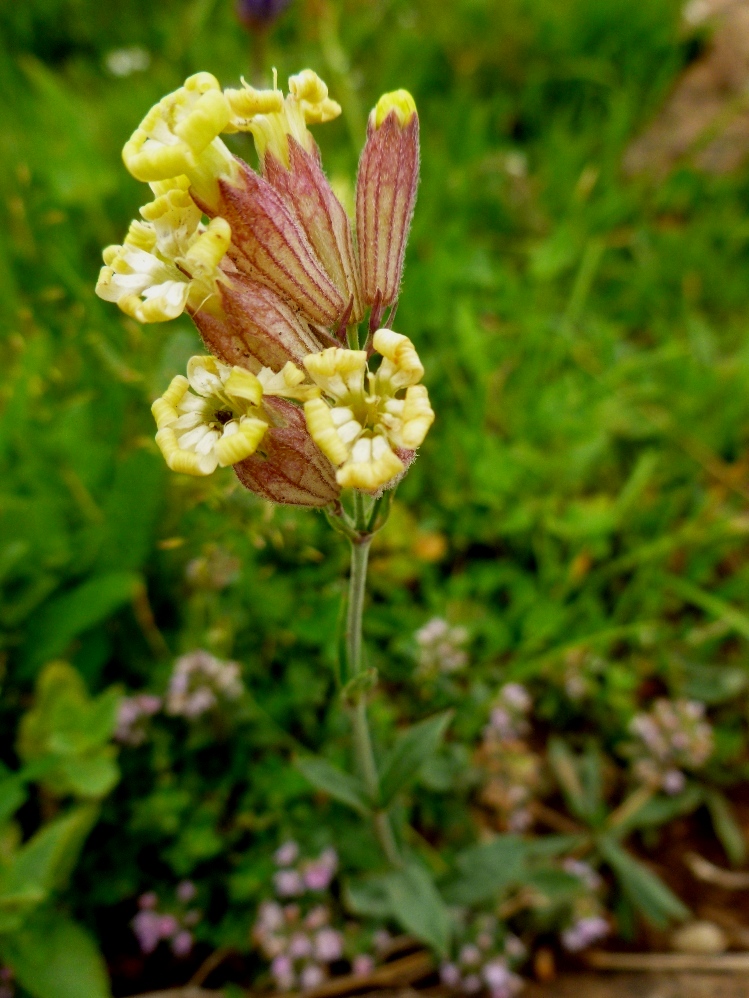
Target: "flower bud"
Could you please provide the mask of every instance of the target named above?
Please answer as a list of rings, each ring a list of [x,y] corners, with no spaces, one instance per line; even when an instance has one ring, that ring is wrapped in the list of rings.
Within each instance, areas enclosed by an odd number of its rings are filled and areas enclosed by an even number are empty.
[[[347,307],[347,303],[326,272],[310,242],[281,195],[264,179],[242,164],[241,177],[237,184],[220,181],[220,212],[232,228],[232,244],[230,255],[239,270],[275,291],[302,312],[311,322],[326,326],[335,326]]]
[[[336,500],[340,493],[333,467],[316,446],[308,432],[302,410],[281,398],[268,398],[265,403],[266,409],[274,418],[275,425],[268,430],[263,441],[262,450],[233,467],[240,483],[263,498],[277,503],[309,507],[323,507]]]
[[[419,169],[419,122],[413,98],[407,91],[401,90],[382,96],[369,117],[366,143],[359,164],[356,195],[357,233],[362,282],[362,293],[365,304],[385,307],[394,303],[398,296],[409,229],[415,201]]]
[[[201,309],[192,313],[192,317],[208,349],[225,364],[244,367],[254,371],[263,366],[279,371],[289,360],[300,365],[306,355],[322,350],[322,345],[308,325],[288,303],[270,288],[239,272],[227,273],[227,283],[220,286],[221,309]]]

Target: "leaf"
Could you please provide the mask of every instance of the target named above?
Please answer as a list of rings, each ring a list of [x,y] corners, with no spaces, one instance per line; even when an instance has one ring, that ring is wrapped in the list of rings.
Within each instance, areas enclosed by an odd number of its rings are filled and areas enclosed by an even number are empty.
[[[455,859],[456,873],[442,890],[449,904],[464,905],[473,905],[494,899],[500,892],[521,880],[525,869],[526,845],[519,837],[512,835],[503,835],[488,843],[473,847],[459,854]]]
[[[682,793],[672,796],[660,795],[652,798],[645,803],[625,821],[610,832],[619,840],[635,829],[656,828],[668,823],[676,818],[693,812],[704,800],[703,790],[695,784],[689,784]]]
[[[23,929],[0,941],[0,953],[4,962],[11,967],[19,983],[34,998],[110,998],[111,993],[105,965],[94,941],[82,927],[62,915],[52,912],[43,912],[28,920]]]
[[[548,758],[564,796],[569,810],[574,816],[588,824],[593,825],[599,824],[605,815],[602,787],[600,754],[594,745],[590,745],[582,755],[577,756],[561,738],[551,738],[549,745]]]
[[[400,924],[403,929],[431,947],[440,955],[446,955],[450,941],[451,925],[447,909],[429,874],[420,866],[412,864],[387,876],[384,882],[389,899],[391,916]]]
[[[732,865],[737,866],[743,865],[746,860],[747,850],[745,835],[735,816],[732,806],[725,795],[716,790],[707,790],[705,794],[705,800],[715,832],[723,847],[727,857]]]
[[[719,704],[734,699],[744,691],[749,680],[745,669],[737,666],[727,666],[705,665],[687,662],[684,667],[684,695],[690,699],[699,701],[710,706]]]
[[[0,825],[8,821],[25,801],[27,794],[23,777],[14,774],[6,777],[0,781]]]
[[[344,885],[344,897],[347,909],[354,914],[371,918],[386,919],[391,916],[391,902],[386,881],[388,876],[377,875],[367,877],[349,878]]]
[[[38,901],[54,890],[64,886],[76,862],[83,844],[98,815],[98,809],[84,804],[44,826],[14,854],[10,863],[3,871],[0,881],[0,896],[5,897],[16,894],[39,893]]]
[[[70,790],[79,797],[91,799],[99,799],[105,796],[112,790],[119,780],[120,774],[119,768],[113,758],[103,750],[95,755],[78,757],[64,760],[60,763],[59,770]]]
[[[316,757],[310,757],[296,760],[296,766],[313,786],[351,808],[362,816],[367,816],[370,812],[370,803],[365,788],[357,778],[346,773],[327,761]]]
[[[654,874],[643,864],[628,853],[608,836],[600,836],[597,841],[602,856],[615,874],[623,892],[648,922],[657,928],[665,928],[672,919],[683,920],[689,917],[690,912],[677,896]]]
[[[415,724],[400,734],[393,749],[384,764],[380,782],[380,794],[382,806],[387,807],[399,791],[412,779],[416,776],[420,768],[436,751],[453,714],[451,710]]]
[[[80,634],[109,617],[131,599],[139,582],[139,577],[134,572],[105,572],[89,578],[75,588],[51,599],[30,619],[26,646],[22,668],[27,676],[47,660],[65,652],[71,641]]]

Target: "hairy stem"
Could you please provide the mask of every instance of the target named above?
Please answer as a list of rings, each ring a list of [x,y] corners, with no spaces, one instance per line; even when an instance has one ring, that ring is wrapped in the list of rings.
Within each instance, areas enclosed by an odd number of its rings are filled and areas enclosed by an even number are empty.
[[[358,535],[351,543],[351,567],[347,616],[346,646],[350,676],[354,678],[360,675],[364,666],[363,657],[362,624],[369,550],[372,536],[362,531],[362,525],[366,516],[365,499],[357,492],[355,496],[355,516]],[[376,802],[379,796],[379,780],[368,720],[366,700],[364,692],[360,690],[350,710],[356,759],[361,778],[371,799]],[[374,831],[386,858],[391,865],[399,867],[402,863],[388,816],[385,811],[375,811],[373,818]]]

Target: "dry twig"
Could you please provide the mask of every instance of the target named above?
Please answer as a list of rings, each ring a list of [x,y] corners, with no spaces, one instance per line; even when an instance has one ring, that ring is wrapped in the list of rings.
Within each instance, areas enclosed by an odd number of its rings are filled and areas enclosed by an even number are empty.
[[[700,855],[694,852],[689,852],[684,855],[685,863],[695,878],[710,883],[728,890],[744,890],[749,889],[749,872],[743,871],[730,871],[717,866]]]
[[[713,955],[678,953],[619,953],[603,951],[592,951],[584,958],[587,965],[596,970],[619,971],[729,973],[749,973],[749,952],[727,953]]]

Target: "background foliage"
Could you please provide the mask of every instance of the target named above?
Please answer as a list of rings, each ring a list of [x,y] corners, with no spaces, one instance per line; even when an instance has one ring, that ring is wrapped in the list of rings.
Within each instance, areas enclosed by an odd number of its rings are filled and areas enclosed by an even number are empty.
[[[620,165],[627,143],[646,124],[695,48],[672,1],[508,0],[328,2],[296,2],[271,35],[268,59],[282,78],[310,64],[347,109],[343,119],[316,131],[329,172],[342,189],[352,183],[367,110],[382,91],[407,86],[421,111],[423,172],[397,325],[420,350],[438,419],[375,547],[366,629],[381,687],[372,707],[382,745],[402,722],[456,707],[442,764],[409,795],[419,849],[437,874],[477,837],[467,765],[500,683],[519,679],[535,692],[540,738],[556,731],[578,752],[591,742],[615,755],[633,715],[655,694],[694,697],[715,708],[716,748],[708,783],[731,788],[746,779],[747,489],[749,246],[746,174],[706,177],[684,165],[664,180],[626,179]],[[247,929],[270,880],[272,849],[291,834],[313,851],[335,843],[347,871],[374,867],[374,846],[343,807],[314,793],[289,758],[307,750],[341,761],[346,727],[335,701],[336,638],[346,553],[318,515],[268,507],[240,489],[229,470],[199,482],[168,476],[153,443],[149,404],[199,343],[187,320],[141,328],[92,295],[103,244],[119,241],[142,196],[119,162],[120,147],[149,106],[191,72],[207,68],[228,86],[250,70],[249,41],[227,0],[121,0],[116,8],[89,0],[29,0],[0,9],[0,179],[6,216],[0,241],[0,607],[5,818],[15,814],[18,842],[63,820],[77,850],[93,824],[71,883],[51,870],[34,903],[45,913],[48,893],[100,942],[118,980],[172,984],[187,972],[166,957],[144,969],[127,927],[138,894],[189,877],[199,883],[204,950],[222,944],[247,950]],[[197,648],[241,662],[246,694],[231,713],[206,723],[161,719],[145,745],[114,753],[108,746],[117,691],[164,691],[175,656]],[[416,682],[414,632],[435,614],[470,631],[470,665],[460,679]],[[33,749],[19,737],[19,718],[44,700],[34,687],[48,662],[63,658],[76,669],[68,693],[90,738],[85,744],[56,737],[54,717],[37,717]],[[566,668],[595,656],[583,704],[565,695]],[[117,77],[111,53],[136,46],[148,54],[148,68]],[[609,865],[624,862],[609,842]]]

